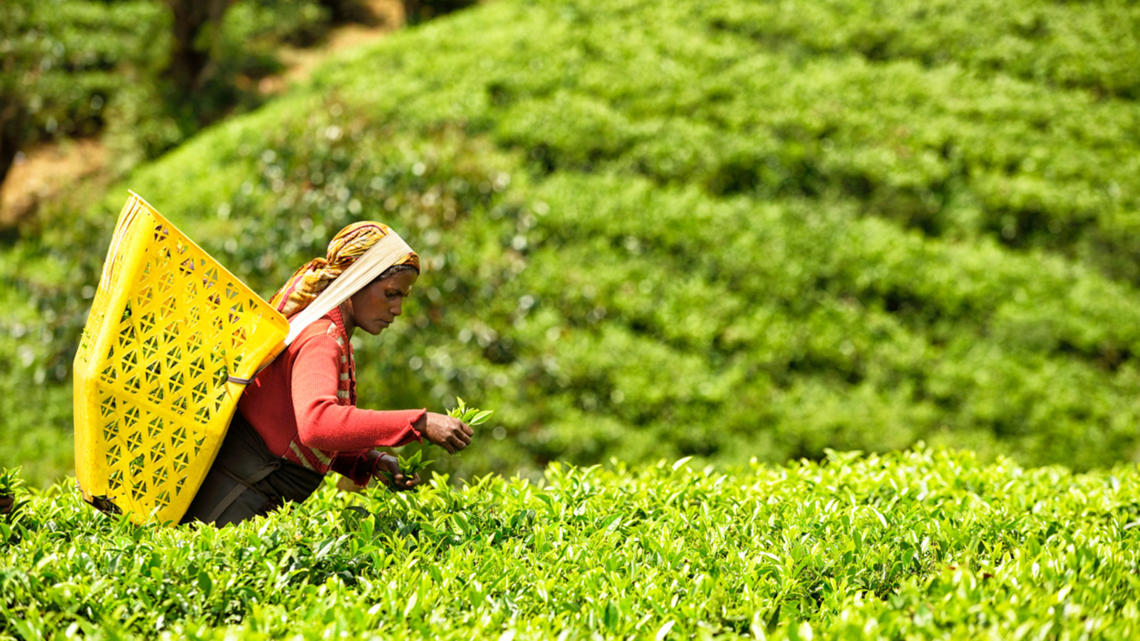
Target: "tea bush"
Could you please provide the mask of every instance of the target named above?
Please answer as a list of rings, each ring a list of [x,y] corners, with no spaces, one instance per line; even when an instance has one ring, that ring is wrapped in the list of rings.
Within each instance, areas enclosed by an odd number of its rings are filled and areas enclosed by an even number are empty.
[[[437,463],[456,477],[507,469],[535,475],[547,462],[649,461],[686,455],[736,462],[822,456],[825,448],[883,451],[923,441],[975,448],[984,458],[1006,453],[1022,463],[1062,463],[1084,470],[1137,456],[1138,248],[1140,118],[1128,56],[1138,48],[1135,8],[1117,1],[1072,4],[1014,0],[864,8],[864,3],[678,3],[502,0],[442,18],[339,58],[290,95],[199,135],[81,212],[52,210],[0,247],[6,314],[0,318],[0,357],[6,367],[0,440],[19,462],[70,428],[67,384],[74,347],[126,185],[142,194],[265,297],[345,223],[365,217],[388,221],[423,254],[426,268],[403,320],[373,342],[357,338],[360,400],[364,406],[442,408],[457,394],[497,411],[464,455]],[[1080,35],[1097,29],[1116,38],[1109,56],[1103,40]],[[809,18],[843,27],[814,34]],[[1019,54],[999,64],[1004,37]],[[944,32],[949,45],[940,50],[928,40]]]
[[[705,13],[713,26],[728,32],[744,34],[771,48],[787,48],[802,54],[857,54],[874,61],[908,59],[929,67],[954,63],[986,75],[1008,75],[1050,86],[1087,89],[1100,96],[1140,99],[1140,72],[1131,61],[1137,53],[1136,25],[1140,24],[1140,7],[1124,0],[1101,1],[1081,8],[1043,0],[1029,0],[998,5],[978,0],[960,2],[905,0],[884,5],[838,0],[819,2],[729,3],[708,7]]]
[[[258,105],[264,98],[253,80],[281,70],[276,51],[284,43],[311,44],[323,38],[329,27],[329,10],[313,0],[244,0],[233,5],[216,25],[207,25],[196,42],[210,62],[191,101],[174,89],[169,72],[173,35],[171,3],[154,0],[107,2],[103,0],[9,0],[0,7],[0,99],[6,107],[0,117],[0,183],[17,151],[44,140],[105,135],[116,156],[116,170],[127,170],[139,161],[156,157],[217,118]]]
[[[5,106],[0,113],[0,183],[20,150],[43,140],[64,136],[89,136],[103,129],[114,96],[130,83],[130,74],[150,70],[152,62],[161,52],[155,41],[161,25],[161,10],[157,3],[132,0],[112,4],[70,0],[11,0],[0,7],[0,101]]]
[[[831,453],[824,461],[772,466],[755,462],[731,469],[665,463],[581,468],[552,463],[537,482],[491,475],[458,487],[439,476],[416,493],[343,494],[327,486],[303,504],[235,526],[140,527],[94,511],[64,484],[24,497],[13,520],[0,523],[0,636],[53,639],[81,633],[99,638],[259,638],[347,636],[353,638],[814,638],[1133,638],[1140,629],[1138,468],[1133,464],[1081,475],[1060,467],[1022,468],[1004,459],[986,466],[968,454],[923,448],[879,457]]]

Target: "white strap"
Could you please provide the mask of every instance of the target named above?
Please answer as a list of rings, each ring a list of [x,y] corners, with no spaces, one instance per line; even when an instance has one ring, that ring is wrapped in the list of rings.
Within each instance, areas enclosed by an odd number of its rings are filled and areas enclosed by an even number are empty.
[[[371,282],[403,256],[413,251],[409,245],[392,230],[367,250],[340,275],[332,281],[324,291],[305,308],[290,320],[290,330],[284,342],[289,346],[306,327],[320,318]]]

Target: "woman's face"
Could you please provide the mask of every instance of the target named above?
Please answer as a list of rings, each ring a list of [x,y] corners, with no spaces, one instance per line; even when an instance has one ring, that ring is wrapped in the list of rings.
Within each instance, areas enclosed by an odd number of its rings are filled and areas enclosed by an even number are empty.
[[[348,309],[353,327],[358,327],[369,334],[376,335],[389,326],[402,312],[403,299],[408,296],[418,275],[415,270],[404,270],[386,278],[374,281],[350,297]]]

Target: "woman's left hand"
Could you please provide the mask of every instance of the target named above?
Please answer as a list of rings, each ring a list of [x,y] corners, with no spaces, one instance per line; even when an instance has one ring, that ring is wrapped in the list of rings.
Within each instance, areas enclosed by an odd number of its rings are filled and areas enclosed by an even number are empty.
[[[398,458],[384,451],[376,461],[373,475],[381,480],[392,490],[408,490],[413,489],[421,483],[420,475],[416,474],[410,477],[404,474],[400,468]]]

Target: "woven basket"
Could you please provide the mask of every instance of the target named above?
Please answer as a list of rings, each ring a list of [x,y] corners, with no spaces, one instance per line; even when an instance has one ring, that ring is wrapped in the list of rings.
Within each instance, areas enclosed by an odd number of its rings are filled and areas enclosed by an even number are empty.
[[[281,350],[290,326],[284,318],[138,196],[132,192],[120,215],[74,363],[74,407],[76,472],[83,498],[102,510],[127,513],[133,521],[178,522],[187,510],[216,455],[247,379]]]

